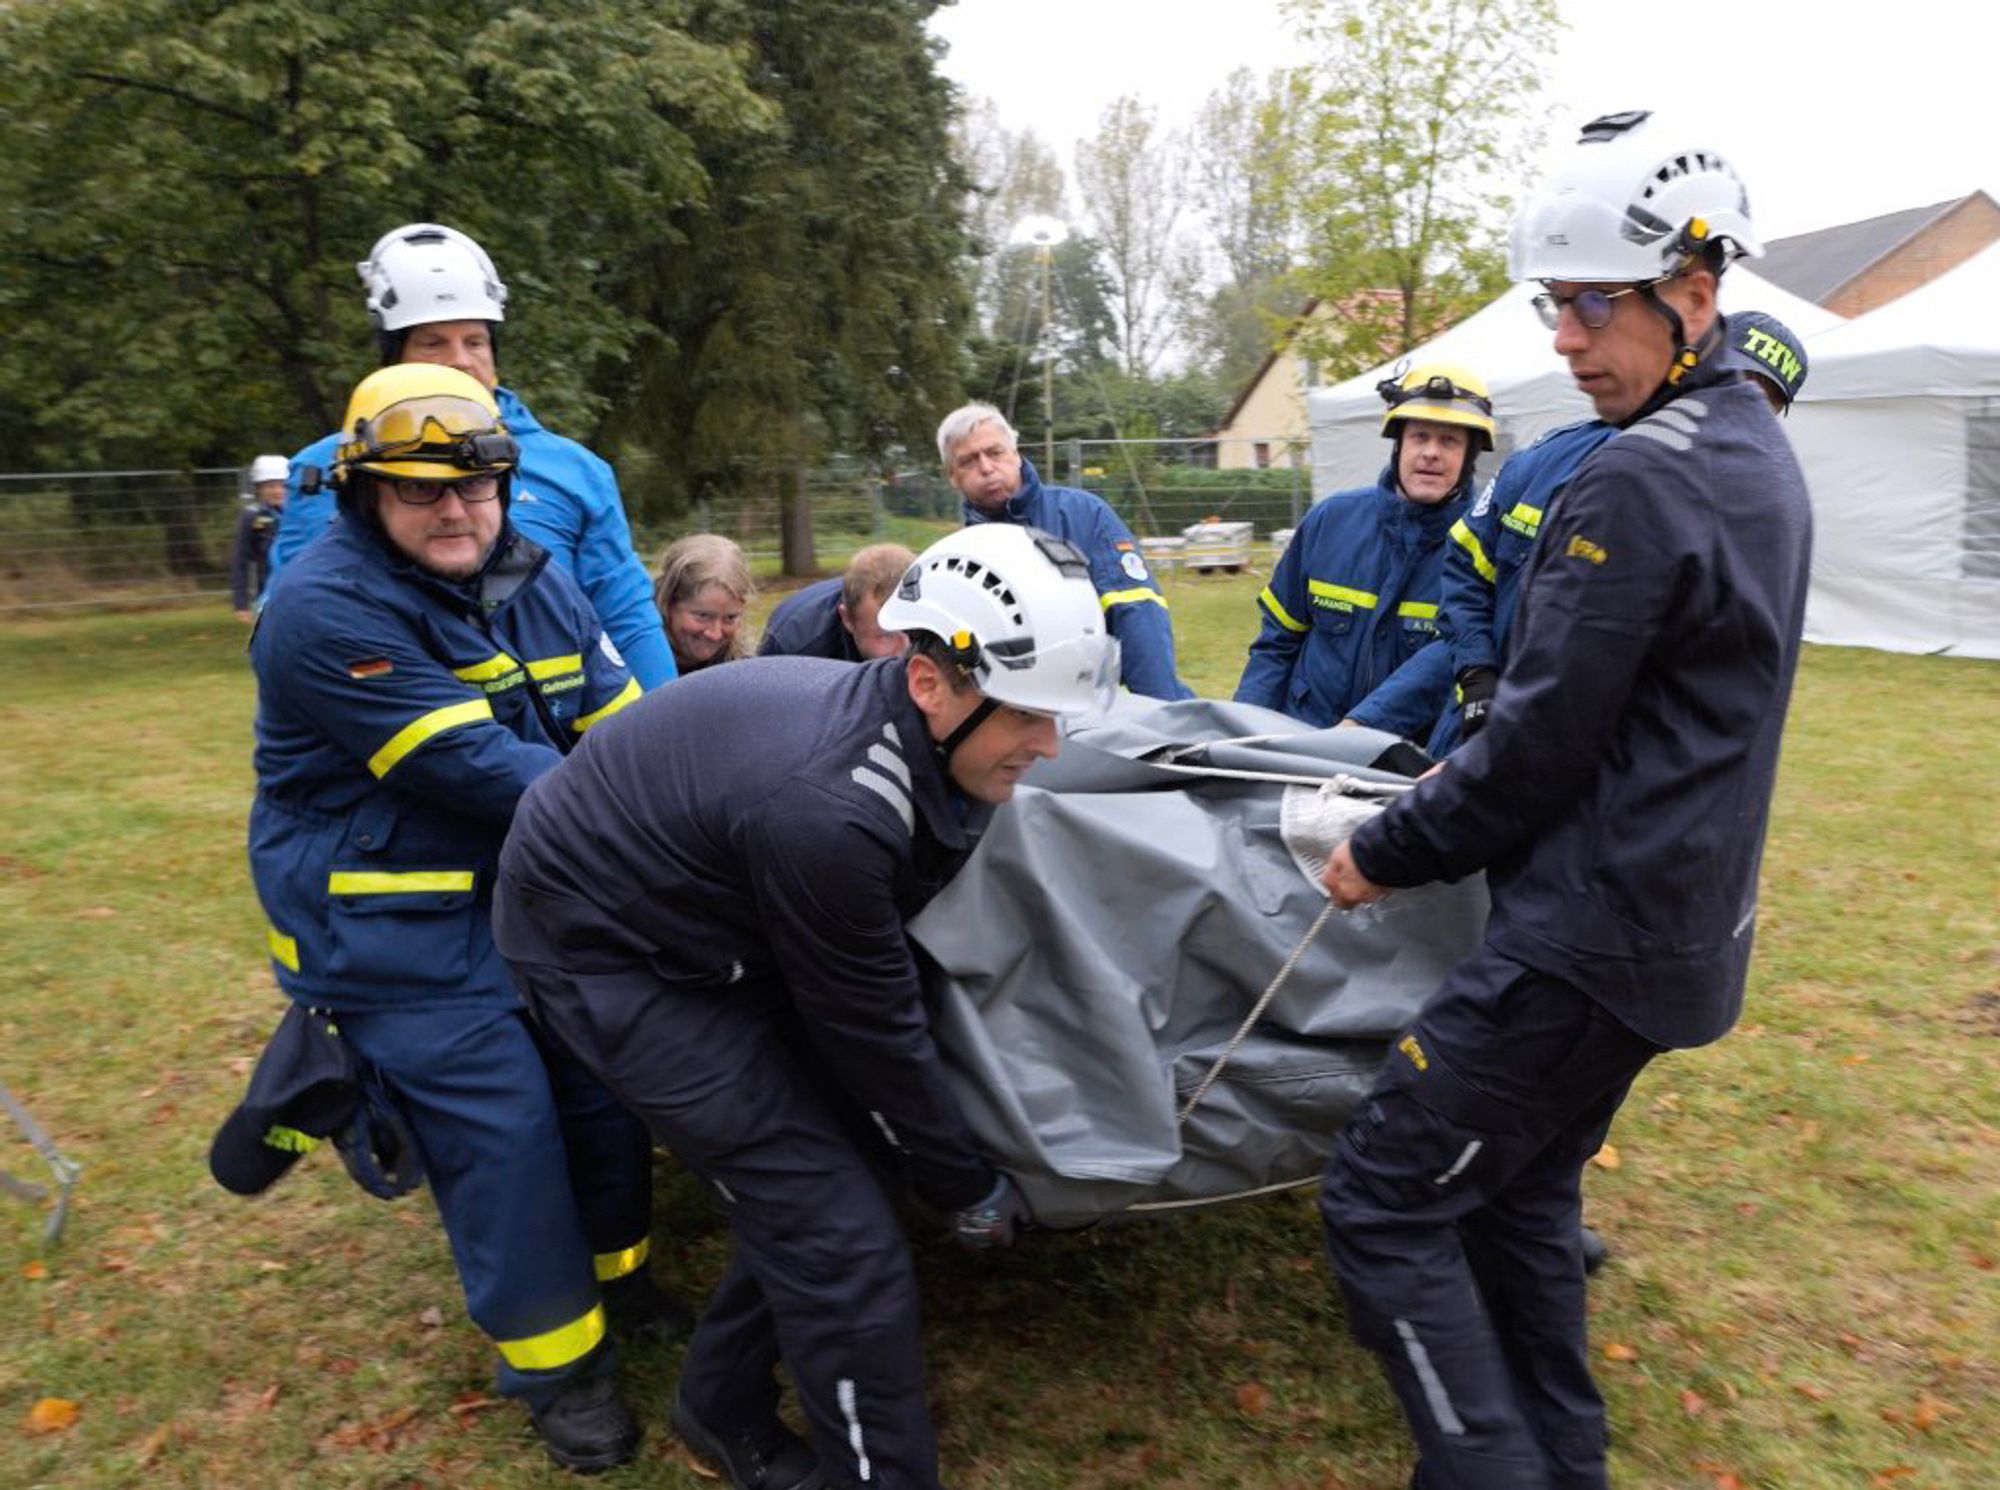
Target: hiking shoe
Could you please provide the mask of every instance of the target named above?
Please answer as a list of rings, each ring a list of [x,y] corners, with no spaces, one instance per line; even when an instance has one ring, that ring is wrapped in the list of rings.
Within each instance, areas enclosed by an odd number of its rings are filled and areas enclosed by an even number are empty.
[[[678,1297],[658,1287],[647,1272],[639,1271],[606,1285],[600,1290],[608,1319],[614,1332],[622,1339],[635,1342],[665,1342],[687,1338],[692,1332],[695,1320],[692,1310]]]
[[[641,1438],[640,1426],[620,1396],[615,1376],[607,1373],[578,1380],[563,1387],[544,1407],[530,1407],[531,1420],[548,1454],[559,1466],[580,1473],[596,1473],[625,1464],[634,1458]]]
[[[769,1424],[743,1433],[713,1432],[697,1420],[678,1395],[671,1413],[671,1423],[675,1431],[701,1461],[722,1473],[736,1490],[822,1490],[827,1483],[810,1446],[774,1418]]]
[[[1583,1263],[1586,1276],[1597,1273],[1609,1256],[1608,1245],[1602,1236],[1587,1224],[1580,1227]]]

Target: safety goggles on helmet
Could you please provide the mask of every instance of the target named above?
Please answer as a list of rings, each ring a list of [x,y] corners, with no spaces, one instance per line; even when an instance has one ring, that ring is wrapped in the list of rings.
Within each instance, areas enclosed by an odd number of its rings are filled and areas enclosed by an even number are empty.
[[[1492,400],[1483,394],[1462,386],[1443,374],[1436,374],[1421,383],[1407,386],[1393,377],[1377,384],[1377,391],[1391,410],[1413,400],[1452,401],[1463,402],[1490,417],[1493,411]]]
[[[498,426],[491,411],[472,399],[444,393],[409,398],[390,405],[374,417],[357,420],[353,439],[343,444],[337,454],[343,463],[366,465],[385,462],[446,465],[468,473],[491,472],[512,467],[519,453],[511,435]]]
[[[1609,291],[1592,288],[1580,291],[1573,295],[1564,295],[1547,289],[1532,298],[1531,303],[1545,327],[1551,330],[1557,329],[1564,308],[1572,309],[1580,323],[1589,330],[1600,330],[1608,325],[1615,311],[1615,300],[1648,289],[1674,276],[1663,277]]]

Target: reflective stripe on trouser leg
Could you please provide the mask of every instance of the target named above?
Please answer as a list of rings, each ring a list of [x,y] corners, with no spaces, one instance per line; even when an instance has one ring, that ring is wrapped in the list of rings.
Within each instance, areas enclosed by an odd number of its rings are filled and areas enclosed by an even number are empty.
[[[782,1351],[818,1454],[836,1482],[858,1482],[861,1471],[852,1432],[858,1423],[871,1486],[938,1490],[936,1441],[923,1391],[920,1319],[915,1280],[897,1217],[875,1176],[781,1036],[782,993],[746,982],[717,998],[710,990],[669,988],[640,969],[608,977],[517,967],[544,1030],[576,1053],[725,1204],[736,1247],[728,1271],[703,1313],[683,1362],[678,1389],[694,1415],[719,1432],[769,1421],[775,1399],[772,1369]],[[843,1409],[842,1380],[852,1382],[851,1412]],[[598,1041],[607,1024],[619,1029],[617,1041]]]
[[[575,1376],[609,1368],[611,1347],[604,1339],[591,1255],[576,1213],[556,1109],[542,1058],[517,1010],[447,1005],[341,1016],[341,1034],[363,1059],[378,1067],[401,1103],[417,1139],[473,1321],[499,1345],[498,1386],[504,1394],[542,1397]]]

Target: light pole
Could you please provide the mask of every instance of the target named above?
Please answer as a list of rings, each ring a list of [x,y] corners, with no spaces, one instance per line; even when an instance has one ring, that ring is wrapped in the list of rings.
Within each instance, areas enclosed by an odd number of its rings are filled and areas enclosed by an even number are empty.
[[[1044,359],[1045,456],[1043,470],[1045,480],[1054,480],[1053,397],[1054,340],[1052,334],[1052,273],[1053,249],[1068,239],[1069,229],[1061,219],[1045,215],[1031,215],[1015,224],[1009,235],[1010,245],[1031,245],[1035,247],[1041,272],[1042,318],[1039,337]]]

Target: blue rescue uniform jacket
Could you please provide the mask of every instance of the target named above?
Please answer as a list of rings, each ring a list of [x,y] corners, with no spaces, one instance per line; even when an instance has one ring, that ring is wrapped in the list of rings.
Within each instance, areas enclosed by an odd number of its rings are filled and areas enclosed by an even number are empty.
[[[1593,454],[1539,525],[1488,724],[1453,755],[1450,764],[1356,831],[1351,846],[1359,870],[1381,886],[1409,886],[1486,870],[1492,902],[1486,945],[1512,962],[1573,984],[1641,1037],[1672,1048],[1718,1039],[1739,1015],[1756,909],[1757,876],[1806,601],[1812,518],[1798,465],[1761,392],[1705,359],[1675,396]]]
[[[1044,486],[1031,461],[1021,458],[1021,487],[999,513],[987,513],[965,502],[962,511],[967,525],[997,520],[1029,526],[1069,540],[1086,556],[1110,632],[1121,643],[1121,683],[1131,692],[1171,701],[1195,696],[1177,676],[1173,630],[1167,602],[1149,572],[1132,533],[1103,499],[1083,490]]]
[[[992,1189],[994,1172],[975,1150],[935,1046],[905,925],[959,868],[989,814],[952,789],[907,687],[905,658],[851,664],[780,656],[701,671],[625,710],[526,794],[504,855],[496,934],[509,960],[560,969],[574,979],[643,965],[659,981],[729,999],[734,986],[781,986],[836,1081],[901,1148],[926,1199],[947,1209],[972,1203]],[[745,1051],[687,1049],[684,1059],[728,1069],[745,1059]]]
[[[864,661],[837,609],[843,597],[845,578],[837,576],[804,587],[780,603],[769,616],[759,647],[759,656],[811,656],[850,662]]]
[[[650,689],[675,678],[676,670],[646,568],[636,553],[611,466],[586,448],[543,427],[511,389],[494,390],[502,419],[520,446],[520,465],[513,478],[510,519],[517,530],[545,550],[580,585],[642,688]],[[309,466],[330,475],[340,435],[335,432],[292,456],[286,507],[268,559],[272,578],[336,520],[335,498],[330,486],[311,496],[299,493],[302,469]]]
[[[1436,636],[1445,537],[1468,504],[1463,495],[1428,506],[1407,500],[1395,491],[1393,468],[1385,468],[1375,486],[1338,492],[1315,504],[1303,519],[1260,598],[1262,622],[1234,696],[1236,700],[1275,709],[1318,727],[1336,724]],[[1366,722],[1402,736],[1427,731],[1436,714],[1414,699],[1399,701]]]
[[[493,880],[507,827],[527,784],[556,765],[586,730],[640,695],[581,592],[539,547],[507,530],[482,575],[460,585],[435,577],[396,554],[369,528],[343,521],[285,570],[274,585],[249,647],[259,686],[255,755],[258,786],[249,824],[250,869],[270,925],[268,942],[281,987],[302,1004],[364,1011],[435,999],[513,1007],[516,996],[488,929]]]
[[[1439,617],[1440,643],[1419,652],[1350,713],[1358,722],[1386,728],[1380,721],[1418,716],[1436,721],[1427,748],[1440,759],[1458,745],[1460,724],[1455,682],[1468,668],[1500,668],[1516,604],[1520,577],[1544,516],[1586,458],[1618,431],[1596,420],[1554,430],[1508,460],[1500,472],[1450,530],[1445,550]]]

